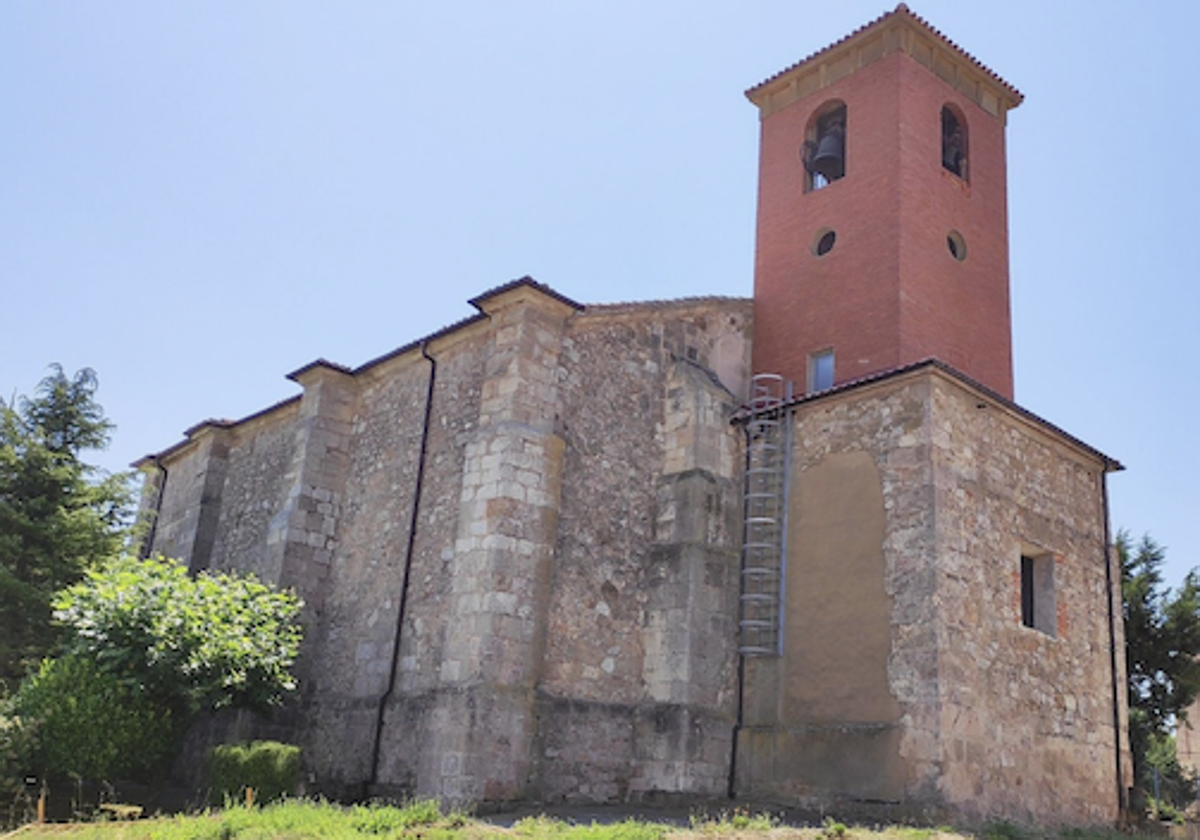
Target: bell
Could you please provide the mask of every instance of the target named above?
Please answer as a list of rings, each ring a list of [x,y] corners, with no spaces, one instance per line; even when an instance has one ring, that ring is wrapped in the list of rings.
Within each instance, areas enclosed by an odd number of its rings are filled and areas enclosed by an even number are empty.
[[[809,171],[815,174],[821,174],[828,182],[844,176],[843,140],[839,132],[831,131],[820,137],[814,154],[808,164]]]

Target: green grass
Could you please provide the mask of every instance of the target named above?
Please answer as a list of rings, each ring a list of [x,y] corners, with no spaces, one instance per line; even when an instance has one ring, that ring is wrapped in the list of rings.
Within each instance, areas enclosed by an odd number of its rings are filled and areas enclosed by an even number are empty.
[[[523,819],[507,830],[468,818],[461,812],[443,812],[433,800],[418,800],[403,806],[371,804],[346,808],[321,802],[294,800],[251,808],[232,805],[220,811],[153,819],[72,825],[26,826],[15,840],[253,840],[487,840],[1134,840],[1139,836],[1110,830],[1032,830],[999,822],[972,834],[945,827],[884,826],[875,828],[843,824],[828,817],[820,826],[798,827],[784,825],[777,816],[738,808],[712,816],[704,814],[693,815],[687,828],[631,819],[609,824],[575,824],[543,816]]]
[[[432,800],[420,800],[401,807],[376,804],[344,808],[316,801],[294,800],[253,808],[229,807],[221,811],[127,822],[101,822],[71,826],[28,826],[18,836],[20,840],[62,839],[79,840],[306,840],[318,838],[334,840],[388,840],[393,837],[427,840],[472,840],[481,834],[468,831],[470,824],[464,815],[454,812],[445,815]]]
[[[667,826],[630,819],[608,825],[592,824],[573,824],[543,816],[521,819],[513,828],[513,832],[525,840],[662,840],[668,830]]]

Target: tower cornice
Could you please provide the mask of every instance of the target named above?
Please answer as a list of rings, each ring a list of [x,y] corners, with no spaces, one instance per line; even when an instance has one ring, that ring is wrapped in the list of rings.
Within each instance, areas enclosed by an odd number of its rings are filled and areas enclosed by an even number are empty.
[[[1024,98],[1021,92],[902,3],[894,9],[839,40],[747,90],[745,95],[759,108],[762,119],[796,101],[831,85],[854,72],[893,53],[902,52],[924,66],[966,97],[1003,122],[1008,111],[1018,106]]]

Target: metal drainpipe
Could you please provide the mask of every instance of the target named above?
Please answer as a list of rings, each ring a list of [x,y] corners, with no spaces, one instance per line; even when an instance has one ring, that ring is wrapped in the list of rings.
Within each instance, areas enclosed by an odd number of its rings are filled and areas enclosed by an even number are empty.
[[[424,476],[437,366],[436,360],[428,354],[428,342],[424,342],[421,347],[422,356],[430,363],[430,367],[416,476],[414,486],[407,543],[405,553],[403,582],[393,640],[393,647],[386,689],[379,702],[372,748],[371,773],[368,787],[374,787],[378,782],[383,726],[386,709],[393,694],[399,665],[403,626],[405,620],[423,482]]]
[[[1114,751],[1116,775],[1117,799],[1119,814],[1123,815],[1127,809],[1127,804],[1122,769],[1120,711],[1119,705],[1121,686],[1116,646],[1115,631],[1116,613],[1114,600],[1113,561],[1111,533],[1109,518],[1110,514],[1107,484],[1107,462],[1100,476],[1104,525],[1104,549],[1109,633],[1110,637],[1110,665],[1112,677],[1112,708],[1114,732]]]
[[[150,555],[156,536],[158,523],[164,499],[168,476],[168,471],[158,456],[152,456],[151,461],[159,472],[160,478],[153,510],[153,514],[148,532],[139,550],[139,559],[147,559]]]
[[[736,710],[735,723],[733,727],[727,787],[727,795],[729,799],[736,799],[737,752],[739,735],[744,722],[745,657],[739,650],[739,645],[740,623],[735,633],[734,643],[738,658],[736,681]],[[748,472],[750,464],[750,431],[748,422],[743,425],[745,444],[744,475]],[[739,565],[739,571],[744,564],[744,548],[742,549]],[[743,523],[743,545],[746,538],[745,527]],[[739,597],[738,614],[740,618],[741,603]],[[739,574],[739,596],[741,592],[741,578]]]

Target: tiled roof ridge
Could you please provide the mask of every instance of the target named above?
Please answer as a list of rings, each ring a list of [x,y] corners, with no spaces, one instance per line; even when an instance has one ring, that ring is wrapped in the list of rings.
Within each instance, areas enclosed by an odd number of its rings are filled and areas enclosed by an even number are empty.
[[[754,299],[750,297],[718,295],[700,295],[674,298],[610,302],[606,303],[590,303],[585,305],[585,311],[648,307],[653,308],[661,308],[678,305],[696,305],[706,303],[722,303],[726,302],[743,303],[750,303]]]
[[[816,51],[744,91],[747,96],[797,68],[838,47],[874,27],[897,15],[905,16],[919,25],[988,76],[1014,96],[1018,105],[1025,96],[1015,87],[973,55],[960,46],[918,14],[912,11],[905,2],[900,2],[893,11],[886,12],[825,47]]]

